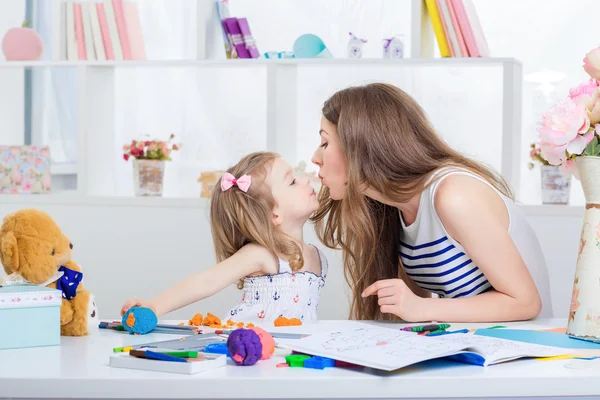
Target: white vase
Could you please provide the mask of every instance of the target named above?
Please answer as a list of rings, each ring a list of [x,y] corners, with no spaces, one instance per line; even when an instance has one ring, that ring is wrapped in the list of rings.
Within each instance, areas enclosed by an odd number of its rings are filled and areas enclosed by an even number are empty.
[[[581,234],[568,322],[567,334],[581,339],[600,341],[600,157],[585,156],[576,158],[577,166],[586,202],[583,225]]]
[[[569,202],[571,177],[565,177],[559,166],[545,165],[541,165],[541,172],[542,196],[542,204],[568,204]]]
[[[162,196],[164,175],[165,161],[161,160],[135,159],[134,157],[133,162],[133,174],[134,192],[136,196]]]

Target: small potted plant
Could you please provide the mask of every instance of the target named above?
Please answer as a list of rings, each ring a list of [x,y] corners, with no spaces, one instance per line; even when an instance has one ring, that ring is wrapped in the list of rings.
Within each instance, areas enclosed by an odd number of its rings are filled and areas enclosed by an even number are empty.
[[[541,174],[542,204],[569,204],[571,175],[566,173],[558,166],[552,165],[542,156],[540,146],[537,142],[530,145],[530,160],[528,164],[529,169],[532,170],[536,164],[540,164]]]
[[[161,196],[163,188],[165,161],[171,161],[171,153],[180,149],[182,145],[172,143],[175,136],[172,133],[167,141],[155,140],[134,140],[129,144],[125,144],[123,148],[123,157],[126,162],[132,157],[133,163],[134,192],[136,196]]]

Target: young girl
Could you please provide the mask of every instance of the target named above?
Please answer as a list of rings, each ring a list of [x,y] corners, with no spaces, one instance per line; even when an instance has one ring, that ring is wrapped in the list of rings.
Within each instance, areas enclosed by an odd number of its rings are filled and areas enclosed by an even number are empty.
[[[533,229],[515,203],[510,189],[504,180],[492,170],[452,149],[437,135],[418,103],[399,88],[381,82],[340,90],[324,104],[320,131],[321,143],[313,155],[313,162],[319,166],[319,175],[326,189],[320,192],[321,208],[315,215],[319,238],[329,247],[343,249],[345,272],[353,287],[352,316],[358,319],[387,319],[400,318],[406,321],[435,321],[474,322],[523,320],[539,316],[551,316],[552,308],[545,259]]]
[[[223,320],[270,325],[280,316],[290,319],[295,318],[308,323],[317,320],[317,308],[327,272],[327,260],[317,248],[303,242],[303,227],[309,218],[318,208],[318,201],[314,190],[307,177],[296,178],[291,167],[275,153],[257,152],[245,157],[223,175],[220,186],[216,186],[212,194],[210,212],[213,237],[218,264],[211,268],[191,276],[167,290],[152,301],[144,301],[137,299],[126,300],[121,310],[121,316],[131,307],[137,305],[151,308],[160,316],[215,294],[231,284],[237,283],[243,290],[241,301],[230,310]]]

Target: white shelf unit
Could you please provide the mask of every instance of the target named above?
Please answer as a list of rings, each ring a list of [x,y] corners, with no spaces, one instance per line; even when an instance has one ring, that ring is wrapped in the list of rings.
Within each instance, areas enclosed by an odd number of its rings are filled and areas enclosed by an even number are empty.
[[[460,85],[461,79],[470,79],[471,75],[485,77],[490,73],[494,89],[501,92],[501,109],[461,109],[459,104],[451,111],[456,115],[464,114],[464,119],[474,112],[490,114],[499,125],[495,127],[501,135],[496,138],[498,148],[480,158],[496,167],[518,192],[519,186],[521,128],[522,68],[518,60],[497,58],[452,58],[442,59],[413,58],[401,60],[367,59],[247,60],[152,61],[140,62],[29,62],[0,64],[0,72],[28,69],[74,68],[77,75],[78,162],[76,166],[64,167],[60,173],[77,172],[77,195],[82,196],[116,196],[120,198],[125,194],[115,189],[115,160],[119,146],[115,141],[116,122],[117,76],[122,71],[137,73],[144,71],[191,71],[200,76],[225,70],[254,71],[264,76],[264,109],[266,150],[278,152],[294,166],[298,161],[298,135],[308,129],[299,126],[304,115],[302,108],[306,102],[307,90],[302,79],[303,74],[312,73],[316,76],[346,75],[346,80],[335,83],[342,88],[351,83],[379,80],[383,81],[396,80],[400,87],[420,100],[437,102],[435,98],[429,98],[431,90],[425,85],[429,77],[444,73],[457,76],[455,85]],[[435,117],[437,110],[423,107]],[[253,96],[246,94],[247,101],[253,102]],[[480,145],[488,139],[479,136]],[[451,142],[453,132],[446,132]],[[334,86],[323,93],[332,93]],[[320,77],[325,84],[328,78]],[[314,112],[320,110],[316,104]],[[326,100],[324,96],[317,101]]]
[[[190,6],[191,12],[195,12],[196,44],[195,55],[197,60],[224,58],[221,29],[218,19],[216,0],[169,0],[170,2],[179,1],[189,1],[185,4]],[[430,20],[423,0],[394,0],[394,2],[404,2],[403,8],[408,10],[410,25],[408,29],[410,58],[434,57],[436,43]],[[65,6],[76,1],[74,0],[45,0],[52,2],[51,17],[51,25],[59,27],[52,30],[52,37],[51,44],[53,61],[67,60],[67,53],[65,35],[66,18]],[[234,13],[232,16],[239,16]]]

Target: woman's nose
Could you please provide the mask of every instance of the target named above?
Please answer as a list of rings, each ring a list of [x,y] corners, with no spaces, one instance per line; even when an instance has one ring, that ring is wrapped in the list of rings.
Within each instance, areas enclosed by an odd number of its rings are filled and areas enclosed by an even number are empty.
[[[318,148],[313,154],[312,159],[311,157],[311,162],[320,167],[322,166],[322,163],[321,158],[319,152],[320,152]]]

